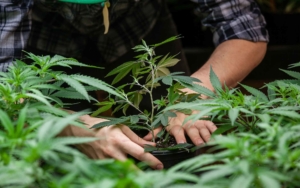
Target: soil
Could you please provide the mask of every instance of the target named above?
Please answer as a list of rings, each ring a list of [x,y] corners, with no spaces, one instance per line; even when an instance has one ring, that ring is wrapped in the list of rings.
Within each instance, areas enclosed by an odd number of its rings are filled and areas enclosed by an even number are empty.
[[[165,148],[177,145],[175,138],[173,136],[169,136],[169,138],[167,142],[163,142],[163,140],[159,139],[161,140],[156,141],[156,147],[159,148]]]

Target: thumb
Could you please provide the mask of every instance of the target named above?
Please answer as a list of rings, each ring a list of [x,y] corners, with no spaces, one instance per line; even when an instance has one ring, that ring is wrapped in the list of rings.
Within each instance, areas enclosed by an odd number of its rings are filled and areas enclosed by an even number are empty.
[[[153,137],[151,130],[147,135],[143,137],[144,140],[151,141]],[[162,129],[162,127],[159,127],[153,130],[154,137],[156,137],[156,136]]]

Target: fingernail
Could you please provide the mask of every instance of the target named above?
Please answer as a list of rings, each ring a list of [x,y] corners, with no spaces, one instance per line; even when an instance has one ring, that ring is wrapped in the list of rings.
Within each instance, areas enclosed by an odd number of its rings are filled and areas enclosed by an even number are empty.
[[[156,166],[156,169],[159,170],[163,169],[163,165],[161,164],[160,164]]]
[[[203,140],[200,139],[196,141],[196,145],[199,145],[204,144]]]

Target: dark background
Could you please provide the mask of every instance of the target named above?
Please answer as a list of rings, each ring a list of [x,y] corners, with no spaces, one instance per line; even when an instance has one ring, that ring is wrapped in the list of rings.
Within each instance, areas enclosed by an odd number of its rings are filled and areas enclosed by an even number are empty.
[[[300,62],[300,13],[295,11],[285,12],[282,10],[271,10],[261,5],[260,6],[267,23],[267,28],[270,36],[270,40],[265,58],[260,65],[249,74],[244,81],[244,83],[257,87],[261,86],[265,83],[277,79],[281,79],[290,78],[290,77],[278,69],[287,69],[289,64]],[[208,58],[214,48],[212,41],[212,34],[209,28],[203,28],[201,21],[203,15],[195,10],[196,6],[194,3],[184,0],[169,0],[168,5],[171,12],[179,33],[184,37],[182,40],[183,46],[192,72],[196,71]],[[280,8],[284,8],[285,5],[280,4]],[[300,71],[300,69],[292,69],[296,71]],[[298,7],[294,7],[294,9],[299,9]]]

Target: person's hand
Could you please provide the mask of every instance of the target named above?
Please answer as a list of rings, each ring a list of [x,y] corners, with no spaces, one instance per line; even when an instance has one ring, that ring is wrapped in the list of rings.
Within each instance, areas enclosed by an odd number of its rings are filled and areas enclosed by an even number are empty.
[[[155,146],[155,143],[147,141],[143,139],[138,136],[128,127],[124,125],[116,125],[114,126],[104,127],[100,129],[95,129],[91,130],[78,127],[74,126],[69,126],[65,129],[61,135],[68,136],[95,137],[100,139],[93,142],[78,145],[78,148],[84,153],[91,158],[95,159],[114,158],[123,161],[127,159],[127,154],[128,154],[137,159],[146,163],[151,167],[155,169],[163,169],[163,164],[159,160],[149,153],[144,151],[143,147],[145,144]],[[87,126],[89,128],[96,124],[106,120],[95,118],[85,115],[80,118]]]
[[[196,145],[200,145],[209,141],[211,137],[211,135],[217,128],[214,124],[213,122],[206,120],[198,120],[194,122],[190,121],[186,123],[183,126],[183,123],[187,115],[183,114],[184,113],[177,112],[177,117],[173,118],[170,119],[168,128],[167,129],[175,138],[178,144],[179,143],[185,143],[187,142],[184,134],[188,135],[192,142]]]
[[[218,128],[213,124],[213,122],[205,120],[200,120],[193,122],[190,121],[182,125],[187,115],[184,114],[176,111],[177,117],[171,118],[169,120],[169,126],[168,124],[167,129],[175,138],[177,143],[186,143],[187,141],[185,135],[188,135],[192,142],[196,145],[200,145],[209,141],[212,133]],[[152,134],[148,133],[144,138],[146,140],[151,140],[152,138]],[[155,130],[154,135],[155,135],[162,129],[160,128],[159,128]]]

